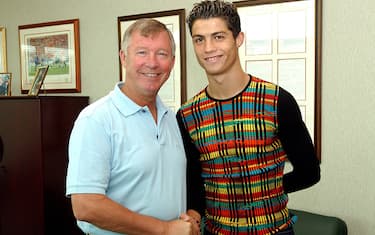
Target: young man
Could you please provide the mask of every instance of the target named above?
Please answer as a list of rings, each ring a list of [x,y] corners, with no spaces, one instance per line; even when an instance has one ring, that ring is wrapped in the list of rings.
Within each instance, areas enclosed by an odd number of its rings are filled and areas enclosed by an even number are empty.
[[[231,3],[215,0],[195,4],[187,19],[197,60],[205,71],[208,81],[208,86],[183,105],[177,115],[188,157],[188,208],[198,209],[205,218],[204,224],[205,234],[252,234],[256,235],[273,234],[293,234],[292,226],[296,218],[290,215],[287,206],[288,198],[287,193],[307,188],[320,180],[320,167],[314,152],[314,147],[295,100],[288,92],[278,86],[245,73],[240,64],[238,49],[243,43],[244,35],[241,31],[239,14]],[[293,171],[284,175],[284,165],[287,160],[293,165]]]
[[[198,217],[194,218],[185,214],[186,208],[186,158],[180,133],[175,114],[163,104],[157,94],[160,88],[168,78],[174,63],[175,46],[173,36],[163,23],[151,19],[141,19],[132,24],[125,32],[120,53],[121,62],[126,71],[126,81],[118,83],[112,92],[84,109],[76,120],[69,142],[69,160],[66,195],[71,197],[73,211],[79,226],[86,234],[104,235],[125,234],[179,234],[194,235],[199,234]]]

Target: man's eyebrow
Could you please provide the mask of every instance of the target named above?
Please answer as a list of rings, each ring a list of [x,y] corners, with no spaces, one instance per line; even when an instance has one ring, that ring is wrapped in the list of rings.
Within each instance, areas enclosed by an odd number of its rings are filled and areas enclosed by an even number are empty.
[[[228,31],[218,31],[220,32],[216,32],[210,35],[224,34],[228,34]]]
[[[201,37],[210,36],[214,36],[220,34],[228,34],[228,32],[224,31],[217,31],[219,32],[214,32],[210,34],[206,35],[198,34],[193,34],[192,37]]]
[[[193,34],[192,37],[205,37],[203,35],[199,34]]]

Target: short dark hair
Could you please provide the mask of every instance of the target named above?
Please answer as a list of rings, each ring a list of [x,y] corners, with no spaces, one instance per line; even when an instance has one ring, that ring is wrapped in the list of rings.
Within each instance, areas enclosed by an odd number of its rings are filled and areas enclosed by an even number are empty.
[[[192,34],[192,26],[195,20],[200,19],[207,19],[211,18],[216,17],[222,18],[227,24],[229,30],[231,31],[235,39],[241,31],[241,27],[240,18],[236,8],[232,3],[221,0],[203,0],[202,2],[194,4],[193,8],[190,12],[186,20],[191,34]]]

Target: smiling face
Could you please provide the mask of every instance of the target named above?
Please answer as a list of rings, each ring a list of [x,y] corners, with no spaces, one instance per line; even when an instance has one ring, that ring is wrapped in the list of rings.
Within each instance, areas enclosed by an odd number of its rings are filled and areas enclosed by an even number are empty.
[[[168,78],[173,67],[174,63],[174,57],[172,53],[172,48],[169,34],[165,31],[155,32],[146,36],[145,35],[141,35],[139,31],[132,32],[126,54],[122,50],[120,53],[121,62],[126,71],[125,86],[126,94],[131,98],[136,100],[146,98],[154,98],[161,87]]]
[[[205,70],[207,75],[210,76],[222,75],[230,72],[231,69],[235,67],[234,64],[239,63],[238,48],[242,43],[244,34],[240,33],[235,40],[232,33],[228,28],[226,22],[222,19],[218,17],[195,20],[192,26],[192,38],[195,52],[198,62]]]

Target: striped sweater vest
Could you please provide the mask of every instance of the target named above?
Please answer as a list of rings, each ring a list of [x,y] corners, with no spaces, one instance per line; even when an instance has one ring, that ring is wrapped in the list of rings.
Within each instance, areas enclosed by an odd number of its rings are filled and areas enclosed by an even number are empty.
[[[185,126],[193,142],[200,152],[199,158],[202,168],[202,176],[204,180],[206,206],[205,225],[206,229],[214,234],[251,234],[258,235],[273,234],[287,227],[294,222],[289,216],[287,206],[288,198],[283,189],[282,181],[285,162],[287,158],[277,134],[278,126],[277,113],[278,87],[274,84],[252,77],[250,83],[242,93],[235,97],[227,100],[214,100],[208,97],[204,89],[181,107],[180,112]]]

